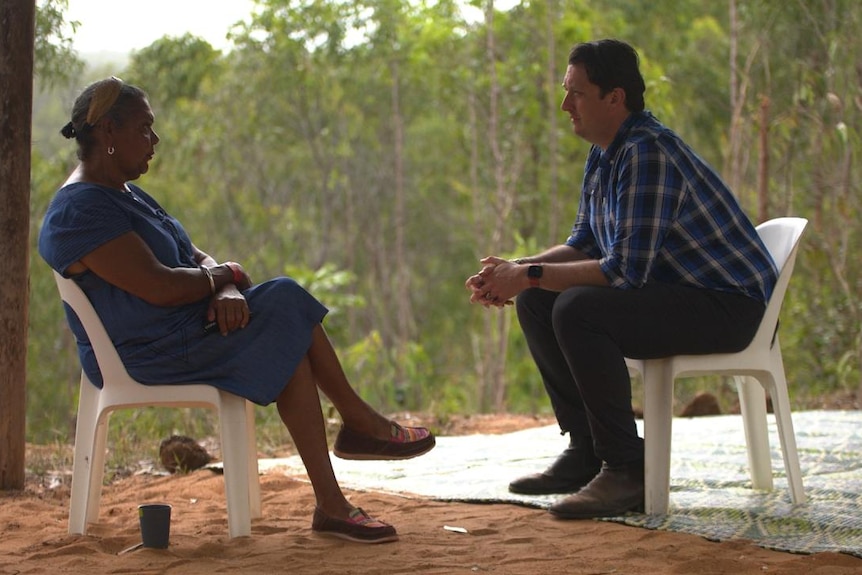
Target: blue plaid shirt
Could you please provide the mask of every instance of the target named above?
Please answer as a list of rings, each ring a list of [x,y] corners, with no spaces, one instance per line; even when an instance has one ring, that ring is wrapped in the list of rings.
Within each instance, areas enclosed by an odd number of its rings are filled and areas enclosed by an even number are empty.
[[[637,288],[648,282],[663,282],[744,294],[765,303],[772,293],[777,277],[777,268],[751,222],[719,175],[673,132],[664,126],[649,111],[631,114],[622,125],[615,139],[605,152],[593,145],[586,162],[583,188],[577,217],[567,244],[598,260],[611,286],[624,289]]]

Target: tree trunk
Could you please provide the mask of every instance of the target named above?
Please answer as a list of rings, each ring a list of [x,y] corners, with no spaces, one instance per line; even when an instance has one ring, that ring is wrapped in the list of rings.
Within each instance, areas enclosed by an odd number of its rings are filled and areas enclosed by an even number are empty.
[[[760,135],[760,148],[758,178],[758,223],[765,222],[769,217],[769,202],[768,198],[769,180],[769,148],[768,144],[769,136],[769,116],[770,100],[766,95],[761,98]]]
[[[26,363],[29,289],[29,247],[30,155],[32,110],[35,21],[35,2],[31,0],[4,0],[0,5],[0,230],[0,259],[3,263],[4,273],[0,275],[0,489],[22,489],[24,485]]]
[[[731,113],[727,168],[729,184],[732,190],[739,196],[742,178],[740,153],[742,135],[741,124],[742,104],[744,99],[740,93],[738,63],[739,25],[735,0],[729,0],[729,83],[730,107]]]
[[[560,204],[558,177],[558,120],[560,113],[557,101],[558,94],[557,90],[547,89],[548,99],[548,147],[550,212],[551,218],[547,240],[548,245],[554,245],[560,242],[561,214],[565,212]],[[546,8],[546,26],[548,54],[548,86],[556,86],[559,81],[559,70],[557,70],[555,24],[558,19],[557,0],[548,0]]]
[[[404,148],[404,120],[400,107],[400,67],[395,54],[391,63],[392,85],[392,117],[394,137],[393,153],[395,188],[395,211],[394,215],[395,233],[395,259],[392,263],[392,268],[396,270],[397,340],[398,358],[395,365],[396,375],[396,398],[403,408],[405,390],[409,384],[407,380],[406,361],[413,324],[411,302],[410,271],[406,246],[407,211],[404,184],[404,168],[403,164]],[[422,399],[416,396],[412,398],[418,405]],[[413,390],[418,394],[420,390]]]
[[[501,145],[502,136],[500,127],[501,115],[499,111],[501,89],[496,70],[497,54],[494,26],[494,0],[488,0],[485,11],[486,41],[486,53],[489,75],[489,111],[487,140],[490,147],[493,178],[495,189],[493,200],[493,212],[490,225],[491,230],[490,253],[497,255],[501,252],[509,224],[508,219],[515,202],[514,183],[519,167],[516,151],[509,166]],[[501,312],[486,314],[486,332],[483,359],[485,363],[482,403],[483,410],[492,409],[498,412],[505,409],[506,373],[506,361],[510,321],[507,310],[488,310]],[[515,139],[514,133],[507,133],[506,137]]]

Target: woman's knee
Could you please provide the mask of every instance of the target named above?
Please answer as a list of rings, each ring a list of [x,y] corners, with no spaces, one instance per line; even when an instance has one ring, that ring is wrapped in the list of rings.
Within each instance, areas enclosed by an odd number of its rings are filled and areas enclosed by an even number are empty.
[[[296,305],[302,302],[303,298],[308,297],[306,290],[292,278],[282,276],[271,279],[268,283],[269,290],[273,292],[274,296],[284,303],[284,305]]]

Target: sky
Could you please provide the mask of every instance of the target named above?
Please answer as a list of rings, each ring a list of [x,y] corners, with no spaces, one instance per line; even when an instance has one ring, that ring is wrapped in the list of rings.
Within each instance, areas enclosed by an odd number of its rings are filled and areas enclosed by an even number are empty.
[[[253,0],[148,0],[144,2],[137,0],[69,0],[64,20],[81,22],[73,38],[73,48],[81,55],[105,52],[123,54],[144,48],[165,35],[175,37],[181,36],[187,32],[203,38],[216,48],[223,50],[231,46],[225,37],[231,26],[238,21],[248,19],[254,8]]]
[[[65,22],[78,21],[80,25],[73,36],[73,49],[81,56],[104,53],[125,55],[148,46],[163,36],[179,37],[188,32],[206,40],[216,49],[225,50],[231,46],[225,37],[232,25],[241,20],[248,20],[255,7],[253,0],[128,0],[68,0],[68,8],[65,13]],[[497,10],[509,10],[518,0],[500,0],[494,4]],[[465,7],[465,16],[469,19],[481,19],[481,12]]]

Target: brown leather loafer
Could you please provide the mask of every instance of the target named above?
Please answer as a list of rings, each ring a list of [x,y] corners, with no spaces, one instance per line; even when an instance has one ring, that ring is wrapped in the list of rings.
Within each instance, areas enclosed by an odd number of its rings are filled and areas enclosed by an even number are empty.
[[[403,428],[396,423],[392,422],[393,430],[393,437],[388,440],[383,440],[361,434],[344,426],[340,429],[332,452],[339,458],[351,460],[401,460],[416,457],[430,451],[436,444],[435,437],[425,428]],[[405,431],[409,431],[408,435],[417,435],[418,439],[406,441],[398,438],[403,435]]]
[[[317,534],[336,537],[350,541],[369,544],[389,542],[398,540],[398,536],[394,527],[368,516],[361,508],[355,508],[348,520],[335,519],[324,514],[320,509],[316,507],[313,515],[312,530]]]
[[[606,464],[597,476],[581,490],[552,505],[549,510],[551,514],[560,519],[584,519],[622,515],[630,511],[644,511],[644,483],[643,462],[617,468],[609,468]]]

